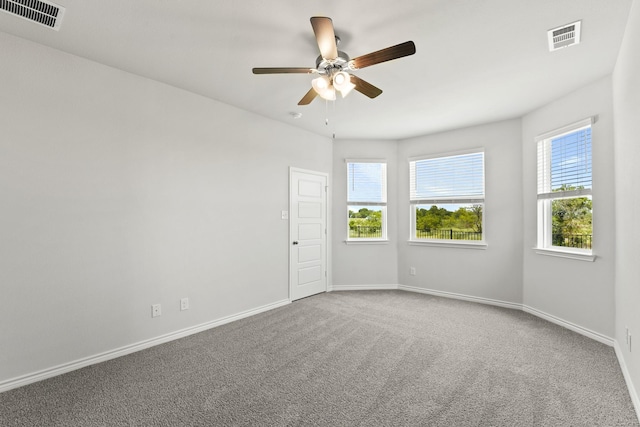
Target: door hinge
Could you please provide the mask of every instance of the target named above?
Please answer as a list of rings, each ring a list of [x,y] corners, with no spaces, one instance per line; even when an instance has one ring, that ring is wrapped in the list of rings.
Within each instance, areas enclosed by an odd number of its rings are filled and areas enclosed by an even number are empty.
[[[328,186],[325,186],[325,192],[329,191],[328,190]]]
[[[327,277],[327,271],[325,271],[325,277]]]

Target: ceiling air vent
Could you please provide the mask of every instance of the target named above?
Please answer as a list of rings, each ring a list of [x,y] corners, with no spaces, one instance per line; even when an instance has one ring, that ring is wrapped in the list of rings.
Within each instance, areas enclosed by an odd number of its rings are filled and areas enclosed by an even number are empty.
[[[566,47],[580,43],[581,27],[581,20],[573,23],[556,28],[548,31],[548,36],[549,50],[554,51]]]
[[[0,0],[0,10],[42,25],[55,30],[59,30],[62,18],[64,14],[64,7],[55,4],[47,1],[39,0]]]

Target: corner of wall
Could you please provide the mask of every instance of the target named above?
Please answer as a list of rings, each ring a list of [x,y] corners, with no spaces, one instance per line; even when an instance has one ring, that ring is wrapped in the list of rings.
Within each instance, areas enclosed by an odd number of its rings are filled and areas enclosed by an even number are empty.
[[[632,347],[627,338],[627,330],[634,336],[640,337],[640,289],[638,285],[640,278],[640,267],[637,261],[640,257],[640,231],[637,226],[637,220],[640,215],[640,207],[636,200],[630,201],[629,195],[637,193],[637,186],[640,181],[640,171],[637,166],[640,161],[640,149],[637,136],[640,132],[640,57],[637,53],[640,49],[640,0],[633,0],[612,79],[614,123],[615,205],[615,252],[616,256],[615,271],[615,326],[616,352],[639,418],[640,420],[640,402],[638,394],[640,387],[640,351]]]

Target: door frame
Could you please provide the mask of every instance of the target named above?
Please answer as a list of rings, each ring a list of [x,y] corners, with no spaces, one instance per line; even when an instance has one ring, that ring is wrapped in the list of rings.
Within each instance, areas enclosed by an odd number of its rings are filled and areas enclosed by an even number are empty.
[[[289,215],[289,227],[287,244],[288,246],[288,280],[289,284],[288,289],[288,301],[292,302],[293,287],[291,270],[293,265],[292,238],[293,234],[291,216],[292,211],[293,185],[293,176],[294,172],[303,173],[326,177],[326,198],[325,209],[326,227],[327,231],[326,236],[326,246],[325,251],[327,276],[325,283],[325,292],[330,292],[332,289],[331,249],[332,243],[331,234],[331,186],[329,173],[322,172],[299,168],[290,166],[289,169],[289,201],[288,205]]]

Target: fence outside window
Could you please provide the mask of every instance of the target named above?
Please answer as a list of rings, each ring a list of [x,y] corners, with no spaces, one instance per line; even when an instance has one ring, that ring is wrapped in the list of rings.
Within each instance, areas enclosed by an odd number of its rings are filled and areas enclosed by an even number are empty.
[[[451,229],[430,229],[426,230],[416,230],[416,238],[421,239],[436,239],[459,240],[482,240],[482,232],[459,231]]]
[[[374,226],[364,226],[356,225],[350,227],[349,232],[349,238],[382,238],[382,228]]]
[[[552,234],[552,245],[555,246],[576,248],[585,249],[592,249],[592,234]]]
[[[482,241],[482,232],[461,231],[450,229],[429,229],[427,230],[416,230],[416,238],[421,239],[456,240],[463,240]],[[573,248],[592,249],[592,235],[588,234],[553,234],[552,237],[553,246],[569,247]],[[354,225],[349,228],[349,238],[380,238],[382,235],[381,227],[371,226],[364,226]]]

